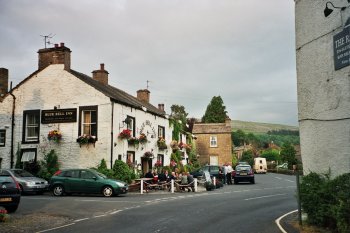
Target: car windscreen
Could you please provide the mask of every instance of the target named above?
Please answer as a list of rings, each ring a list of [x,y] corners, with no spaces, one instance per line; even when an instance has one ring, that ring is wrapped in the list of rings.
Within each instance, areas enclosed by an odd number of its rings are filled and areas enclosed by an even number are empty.
[[[12,170],[12,171],[16,177],[34,177],[32,174],[24,170]]]
[[[103,174],[98,172],[95,172],[97,175],[104,179],[108,179],[106,178],[108,177]]]
[[[249,166],[237,166],[236,169],[236,171],[246,170],[250,170],[252,168]]]

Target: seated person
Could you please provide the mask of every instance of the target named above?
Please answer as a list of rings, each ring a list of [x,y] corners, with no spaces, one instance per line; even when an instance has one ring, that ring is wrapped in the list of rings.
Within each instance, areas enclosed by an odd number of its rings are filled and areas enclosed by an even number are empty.
[[[188,185],[189,183],[190,187],[188,187],[188,192],[191,192],[191,189],[194,193],[195,192],[194,185],[194,179],[192,175],[188,172],[187,171],[187,175]]]

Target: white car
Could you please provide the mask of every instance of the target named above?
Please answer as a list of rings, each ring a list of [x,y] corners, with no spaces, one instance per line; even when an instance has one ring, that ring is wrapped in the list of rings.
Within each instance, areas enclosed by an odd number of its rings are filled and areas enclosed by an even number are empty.
[[[277,168],[288,169],[288,163],[284,163],[280,165],[277,165]]]

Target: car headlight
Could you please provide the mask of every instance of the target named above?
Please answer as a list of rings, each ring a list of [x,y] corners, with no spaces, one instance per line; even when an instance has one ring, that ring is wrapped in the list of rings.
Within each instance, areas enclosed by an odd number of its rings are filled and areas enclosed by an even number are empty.
[[[35,184],[35,182],[31,181],[27,182],[24,183],[28,186],[34,186]]]
[[[125,183],[117,181],[115,181],[117,185],[121,187],[125,186]]]

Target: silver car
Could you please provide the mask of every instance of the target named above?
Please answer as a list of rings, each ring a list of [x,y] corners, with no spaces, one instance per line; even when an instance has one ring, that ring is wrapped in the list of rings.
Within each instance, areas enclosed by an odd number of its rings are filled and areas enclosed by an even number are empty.
[[[48,190],[49,185],[47,181],[41,178],[37,177],[36,177],[30,173],[22,169],[7,169],[7,170],[15,179],[18,182],[22,192],[25,193],[34,193],[41,194]]]

